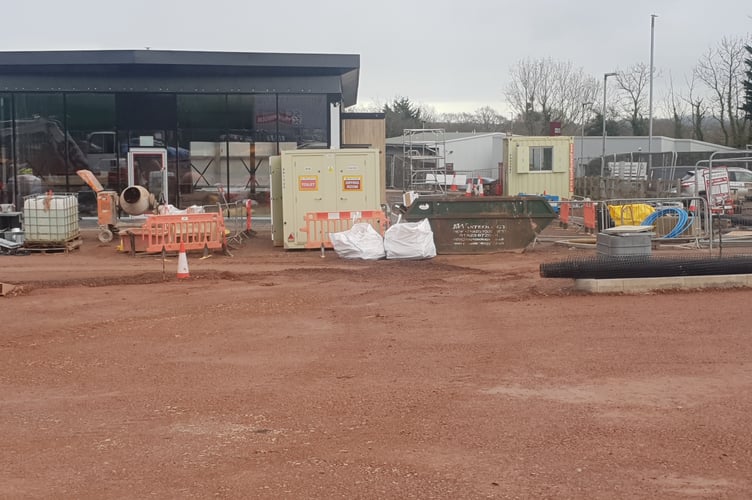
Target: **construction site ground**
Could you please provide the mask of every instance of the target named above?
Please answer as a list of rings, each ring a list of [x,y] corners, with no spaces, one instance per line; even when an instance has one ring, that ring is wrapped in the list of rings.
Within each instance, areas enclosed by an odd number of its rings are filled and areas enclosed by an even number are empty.
[[[445,498],[752,498],[752,353],[749,288],[593,295],[573,290],[573,280],[540,278],[539,264],[593,253],[593,249],[573,248],[546,240],[521,253],[440,256],[426,261],[348,261],[329,251],[286,251],[271,246],[268,232],[261,228],[228,256],[189,254],[190,280],[176,280],[177,256],[130,256],[96,240],[96,230],[84,230],[82,246],[72,252],[0,257],[0,280],[18,287],[0,300],[2,324],[0,331],[0,498]]]

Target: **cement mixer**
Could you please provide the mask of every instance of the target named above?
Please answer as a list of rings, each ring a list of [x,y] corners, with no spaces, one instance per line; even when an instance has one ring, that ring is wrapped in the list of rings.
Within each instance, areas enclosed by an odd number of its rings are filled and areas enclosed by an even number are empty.
[[[130,215],[141,215],[155,208],[156,204],[155,196],[142,186],[136,185],[129,186],[118,196],[116,191],[105,190],[94,174],[88,170],[80,170],[76,172],[97,195],[97,211],[99,231],[98,238],[101,243],[109,243],[118,231],[118,206],[126,213]]]
[[[159,201],[167,204],[168,192],[167,151],[163,148],[145,147],[134,147],[129,149],[127,156],[127,179],[128,185],[119,196],[115,191],[105,190],[94,174],[88,170],[80,170],[76,172],[92,189],[97,195],[97,206],[98,222],[100,231],[98,238],[101,242],[106,243],[112,241],[114,233],[118,232],[117,223],[118,218],[117,211],[118,206],[126,213],[130,215],[141,215],[155,208],[157,204],[156,197],[144,186],[137,184],[137,180],[148,183],[149,179],[142,179],[143,175],[152,172],[157,173],[156,179],[161,181],[159,188]]]
[[[119,198],[119,203],[122,210],[130,215],[141,215],[156,207],[156,197],[144,187],[139,185],[132,185],[123,190]]]

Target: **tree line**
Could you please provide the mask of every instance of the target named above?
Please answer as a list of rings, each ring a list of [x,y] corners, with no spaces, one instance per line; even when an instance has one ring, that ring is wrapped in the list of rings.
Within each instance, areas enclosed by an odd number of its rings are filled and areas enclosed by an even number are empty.
[[[468,132],[508,132],[527,135],[549,135],[550,122],[559,122],[564,135],[601,135],[604,117],[608,135],[648,135],[650,68],[648,63],[640,62],[618,68],[612,78],[597,78],[571,63],[547,58],[527,58],[517,61],[510,69],[510,80],[503,93],[511,114],[504,116],[488,105],[471,112],[440,114],[403,96],[396,97],[390,102],[360,109],[385,113],[388,137],[399,136],[405,128],[444,128],[451,131]],[[654,69],[653,79],[665,78],[668,85],[666,93],[657,99],[654,93],[653,120],[653,135],[702,140],[742,148],[752,142],[752,37],[725,37],[701,55],[691,72],[677,84],[671,74],[665,75]],[[603,81],[608,85],[605,118],[603,114]]]

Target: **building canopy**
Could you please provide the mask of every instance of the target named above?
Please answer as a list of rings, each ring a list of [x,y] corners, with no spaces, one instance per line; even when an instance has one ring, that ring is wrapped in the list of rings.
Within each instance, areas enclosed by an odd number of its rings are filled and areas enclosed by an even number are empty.
[[[0,52],[0,91],[49,92],[119,92],[214,93],[341,94],[344,107],[356,104],[360,63],[358,55],[220,52],[140,50],[107,50],[103,51],[50,51]]]

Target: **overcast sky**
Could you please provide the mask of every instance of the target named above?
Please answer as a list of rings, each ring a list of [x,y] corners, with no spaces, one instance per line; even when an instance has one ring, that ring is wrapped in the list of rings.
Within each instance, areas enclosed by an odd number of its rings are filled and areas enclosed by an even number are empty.
[[[556,60],[570,61],[601,80],[603,73],[650,60],[650,14],[658,14],[655,31],[655,65],[662,75],[655,80],[655,100],[670,72],[675,82],[683,80],[702,53],[726,36],[743,37],[752,33],[752,0],[640,0],[624,1],[602,0],[463,0],[299,1],[156,0],[104,1],[74,0],[4,1],[0,50],[53,50],[120,49],[186,50],[360,54],[362,60],[358,104],[383,103],[401,95],[440,112],[471,112],[486,104],[505,114],[504,92],[511,66],[520,59],[551,57]]]

